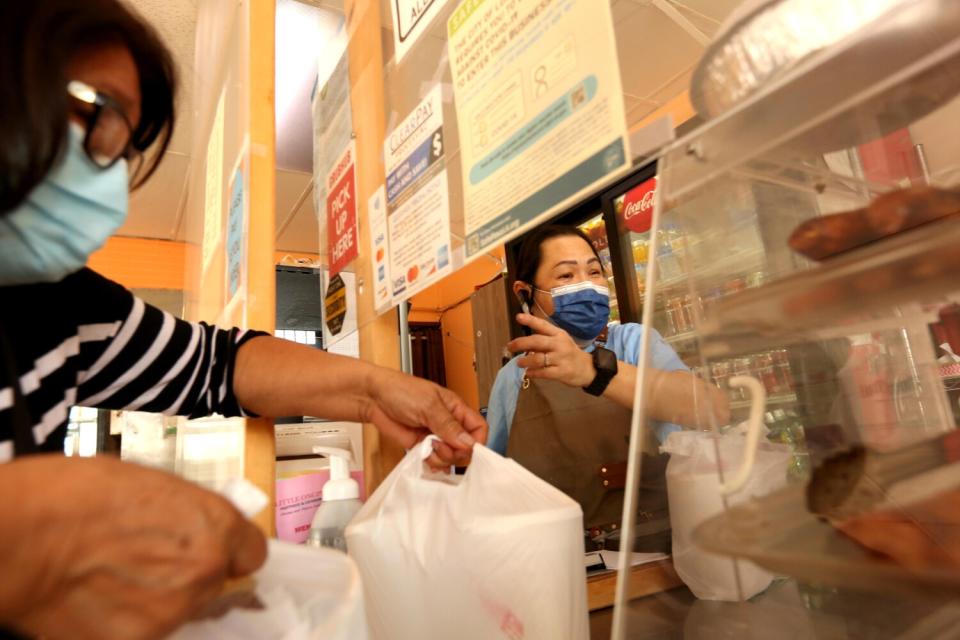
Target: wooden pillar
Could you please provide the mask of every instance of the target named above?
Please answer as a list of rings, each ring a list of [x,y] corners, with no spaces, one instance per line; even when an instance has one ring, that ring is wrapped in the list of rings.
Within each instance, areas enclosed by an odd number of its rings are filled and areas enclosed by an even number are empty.
[[[185,246],[184,293],[184,316],[187,320],[214,323],[223,328],[236,326],[273,332],[275,324],[275,141],[274,108],[275,0],[241,0],[234,2],[207,1],[197,3],[197,42],[193,73],[195,109],[188,193],[184,212]],[[265,419],[238,419],[243,430],[243,475],[271,497],[271,503],[254,520],[267,535],[274,534],[275,452],[273,422]],[[244,183],[247,217],[246,250],[240,260],[247,282],[231,297],[226,282],[226,256],[231,186],[237,178],[237,168]]]
[[[249,40],[247,74],[249,109],[249,222],[247,243],[248,290],[246,304],[247,323],[250,327],[272,332],[275,328],[276,303],[274,254],[275,250],[275,205],[276,199],[275,164],[275,0],[249,0]],[[274,515],[276,471],[274,425],[272,419],[247,419],[244,446],[244,476],[270,496],[270,505],[255,518],[256,524],[271,537],[275,532]]]
[[[358,280],[358,317],[361,359],[395,369],[400,369],[399,335],[396,309],[377,318],[374,310],[372,261],[369,252],[368,200],[385,180],[382,152],[385,135],[385,108],[380,13],[380,4],[375,0],[345,0],[346,29],[349,35],[348,56],[353,127],[356,136],[358,213],[360,238],[360,253],[354,264]],[[372,425],[364,425],[363,435],[365,480],[368,494],[372,493],[403,455],[403,450],[393,442],[383,439]]]

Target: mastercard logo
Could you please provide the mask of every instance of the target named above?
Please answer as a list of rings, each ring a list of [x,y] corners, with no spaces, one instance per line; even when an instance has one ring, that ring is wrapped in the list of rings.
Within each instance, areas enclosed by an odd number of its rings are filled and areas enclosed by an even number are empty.
[[[407,275],[407,282],[411,282],[415,281],[419,274],[419,270],[418,266],[414,265],[408,270]]]
[[[376,256],[376,261],[379,262],[383,260],[384,256],[384,249],[382,247],[377,249]]]

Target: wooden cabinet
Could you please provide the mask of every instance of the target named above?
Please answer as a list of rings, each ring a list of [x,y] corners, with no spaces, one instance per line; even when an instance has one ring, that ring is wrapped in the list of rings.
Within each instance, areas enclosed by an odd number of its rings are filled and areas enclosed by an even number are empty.
[[[507,278],[500,277],[478,289],[472,296],[472,309],[479,403],[481,407],[487,407],[491,389],[497,373],[504,363],[504,347],[510,339],[510,320],[508,306]]]

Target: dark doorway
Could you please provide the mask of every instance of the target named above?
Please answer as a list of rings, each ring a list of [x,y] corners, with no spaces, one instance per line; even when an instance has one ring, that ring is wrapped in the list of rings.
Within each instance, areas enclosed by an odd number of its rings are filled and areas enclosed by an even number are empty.
[[[414,375],[434,382],[442,386],[446,386],[442,331],[439,323],[410,323],[411,352],[412,366]]]

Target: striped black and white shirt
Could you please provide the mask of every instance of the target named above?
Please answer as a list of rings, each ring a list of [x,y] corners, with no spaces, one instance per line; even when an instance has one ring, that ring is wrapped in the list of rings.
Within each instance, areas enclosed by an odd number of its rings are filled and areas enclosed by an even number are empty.
[[[112,409],[126,409],[196,417],[217,413],[227,416],[245,415],[232,391],[235,357],[240,346],[262,332],[220,329],[203,323],[188,323],[143,302],[121,286],[86,268],[58,282],[0,288],[0,425],[0,462],[10,460],[27,442],[41,451],[62,451],[69,409],[74,405]]]

